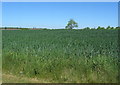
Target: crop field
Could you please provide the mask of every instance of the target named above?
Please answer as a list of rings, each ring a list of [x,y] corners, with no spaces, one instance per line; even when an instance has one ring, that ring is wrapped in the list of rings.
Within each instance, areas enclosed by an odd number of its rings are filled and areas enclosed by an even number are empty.
[[[3,67],[2,69],[4,74],[11,74],[19,77],[22,76],[29,78],[33,78],[37,79],[40,83],[48,82],[55,83],[117,83],[118,81],[118,54],[119,50],[118,45],[118,30],[113,29],[109,30],[99,30],[93,29],[89,30],[69,30],[61,29],[51,30],[47,29],[49,30],[3,30],[2,33],[2,63]],[[3,78],[3,82],[7,79]],[[27,80],[26,83],[28,83]]]

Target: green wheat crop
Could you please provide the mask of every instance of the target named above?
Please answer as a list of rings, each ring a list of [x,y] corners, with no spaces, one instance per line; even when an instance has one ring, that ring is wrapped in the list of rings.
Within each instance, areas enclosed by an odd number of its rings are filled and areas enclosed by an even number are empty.
[[[2,44],[3,57],[2,60],[3,68],[3,72],[9,73],[13,73],[13,74],[18,76],[23,75],[27,77],[33,78],[36,77],[39,79],[45,79],[50,81],[51,82],[66,83],[64,82],[71,83],[115,83],[119,81],[117,81],[118,75],[118,50],[119,52],[118,45],[118,31],[116,30],[13,30],[6,30],[2,31],[2,39],[3,37]]]

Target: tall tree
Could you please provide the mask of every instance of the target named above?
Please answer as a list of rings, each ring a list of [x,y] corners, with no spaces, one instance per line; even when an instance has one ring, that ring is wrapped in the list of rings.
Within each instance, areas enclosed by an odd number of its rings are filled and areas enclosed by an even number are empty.
[[[68,22],[67,26],[64,28],[69,29],[73,29],[74,27],[78,27],[78,23],[76,22],[72,19],[71,18]]]

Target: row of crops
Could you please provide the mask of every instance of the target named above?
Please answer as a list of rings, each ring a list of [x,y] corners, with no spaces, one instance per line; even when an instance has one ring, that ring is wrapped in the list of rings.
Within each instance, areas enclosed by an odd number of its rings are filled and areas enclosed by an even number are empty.
[[[62,83],[66,82],[75,83],[99,83],[104,82],[109,83],[118,82],[118,54],[119,50],[118,45],[118,30],[60,30],[56,30],[3,30],[2,33],[2,40],[3,44],[2,45],[3,59],[2,64],[3,62],[3,71],[6,73],[12,73],[15,75],[19,76],[23,75],[32,78],[34,77],[40,79],[44,79],[49,82],[57,82]]]

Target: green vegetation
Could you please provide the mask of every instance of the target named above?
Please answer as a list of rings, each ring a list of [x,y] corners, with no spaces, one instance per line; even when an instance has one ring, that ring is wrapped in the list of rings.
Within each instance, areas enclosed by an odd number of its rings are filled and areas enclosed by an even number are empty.
[[[30,28],[24,28],[12,27],[1,27],[0,29],[9,30],[14,30],[12,29],[17,30],[26,30]]]
[[[0,27],[0,29],[9,30],[13,30],[11,29],[16,30],[45,30],[49,28],[34,28],[36,27],[31,28],[27,28],[15,27]],[[68,21],[68,23],[66,27],[65,28],[66,29],[73,29],[74,27],[78,27],[78,25],[75,21],[71,19],[72,20]],[[111,27],[109,26],[105,28],[106,27],[102,27],[98,26],[97,28],[92,28],[86,27],[82,29],[98,29],[96,30],[105,29],[109,30],[112,29],[120,29],[120,27]],[[64,29],[64,28],[63,28],[63,29]]]
[[[118,30],[88,30],[65,30],[67,29],[59,30],[50,30],[46,29],[48,30],[12,30],[14,31],[7,30],[3,30],[2,32],[3,44],[2,48],[3,54],[3,70],[4,74],[12,74],[18,76],[22,76],[22,75],[28,78],[37,78],[38,80],[42,79],[52,83],[66,83],[64,82],[71,83],[115,83],[119,81],[117,81],[118,75],[118,54],[119,50],[118,45]],[[40,81],[40,83],[46,82],[44,81]]]
[[[66,27],[64,28],[69,29],[73,29],[74,27],[78,27],[78,23],[76,22],[72,19],[71,18],[69,22],[68,20],[68,23]]]
[[[2,30],[0,30],[0,85],[2,82]]]
[[[27,83],[25,82],[30,83],[38,83],[42,82],[47,83],[51,83],[47,81],[48,80],[42,79],[38,80],[37,78],[29,78],[25,76],[22,75],[18,76],[17,76],[13,74],[9,74],[5,73],[1,75],[3,76],[2,77],[3,81],[1,82],[7,82],[9,84],[10,83],[14,83],[12,82],[17,83]]]

